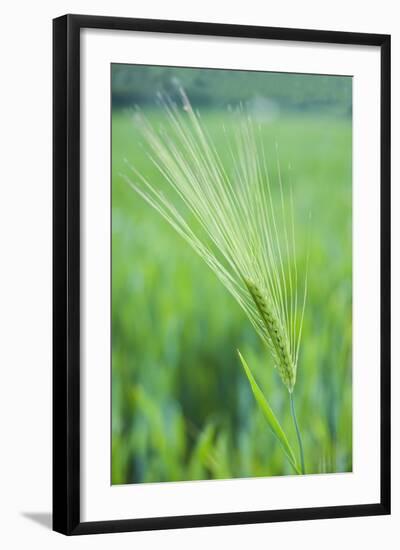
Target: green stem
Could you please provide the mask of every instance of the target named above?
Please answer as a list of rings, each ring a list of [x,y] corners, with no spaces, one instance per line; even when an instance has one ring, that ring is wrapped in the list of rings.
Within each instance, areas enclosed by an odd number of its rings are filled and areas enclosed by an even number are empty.
[[[294,424],[296,431],[298,442],[300,454],[301,466],[301,471],[304,476],[305,472],[304,454],[301,436],[296,416],[293,397],[293,393],[291,391],[290,396],[290,400],[291,412]]]

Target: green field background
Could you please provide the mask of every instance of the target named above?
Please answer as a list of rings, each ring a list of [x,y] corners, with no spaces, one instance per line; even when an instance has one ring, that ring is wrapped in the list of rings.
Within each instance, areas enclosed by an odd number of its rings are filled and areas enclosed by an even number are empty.
[[[297,443],[290,415],[288,394],[259,338],[238,305],[199,257],[126,183],[124,176],[129,174],[125,158],[149,179],[161,187],[166,184],[147,157],[130,108],[118,104],[113,106],[112,125],[112,484],[280,475],[293,473],[255,402],[236,353],[237,347],[242,351],[294,447]],[[283,108],[272,116],[258,117],[266,150],[271,152],[270,168],[272,185],[276,185],[275,143],[279,143],[279,158],[284,183],[291,180],[293,185],[296,223],[298,230],[300,265],[305,258],[307,229],[312,212],[308,296],[295,391],[297,413],[304,443],[307,473],[343,472],[352,470],[352,390],[351,367],[352,338],[351,155],[352,140],[351,117],[341,95],[334,110],[317,102],[302,109]],[[227,117],[226,105],[199,103],[203,122],[223,155],[225,138],[221,127]],[[163,122],[163,111],[143,102],[142,108],[155,126]]]

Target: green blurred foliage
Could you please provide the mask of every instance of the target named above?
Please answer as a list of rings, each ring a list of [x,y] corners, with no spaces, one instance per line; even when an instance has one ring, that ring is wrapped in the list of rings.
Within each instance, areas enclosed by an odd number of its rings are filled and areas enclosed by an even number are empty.
[[[191,104],[218,108],[230,104],[267,99],[281,109],[295,111],[308,111],[323,110],[332,114],[350,115],[352,106],[352,78],[326,75],[314,75],[249,71],[238,71],[215,69],[174,68],[157,66],[112,64],[112,97],[113,107],[131,106],[135,103],[152,105],[157,92],[164,92],[173,97],[177,95],[177,86],[181,85],[189,96]]]
[[[256,404],[236,353],[237,347],[241,350],[293,446],[297,449],[287,392],[273,367],[272,361],[244,314],[211,271],[183,240],[125,182],[123,175],[129,172],[124,158],[161,187],[165,184],[145,153],[130,110],[114,109],[112,120],[112,484],[277,475],[291,474],[291,469]],[[308,473],[340,472],[352,469],[352,382],[351,378],[352,312],[351,119],[322,111],[320,105],[308,114],[283,113],[272,119],[259,117],[266,151],[271,151],[270,169],[272,182],[276,182],[275,142],[279,143],[279,155],[283,180],[293,182],[299,265],[304,267],[310,211],[312,215],[311,228],[309,287],[295,395],[297,413],[302,434]],[[222,124],[226,122],[226,108],[201,109],[202,120],[219,148],[224,151]],[[155,125],[163,122],[161,110],[153,109],[146,113]]]

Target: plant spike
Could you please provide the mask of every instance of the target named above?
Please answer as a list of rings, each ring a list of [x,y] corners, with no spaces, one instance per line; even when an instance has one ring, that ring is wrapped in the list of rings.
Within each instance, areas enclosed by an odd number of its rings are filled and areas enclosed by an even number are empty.
[[[242,105],[236,115],[233,141],[229,139],[225,125],[223,129],[226,139],[226,151],[231,159],[230,163],[223,162],[221,154],[204,128],[199,114],[194,111],[184,91],[180,87],[181,109],[169,97],[158,94],[169,127],[156,130],[140,112],[136,117],[149,149],[148,156],[162,177],[166,192],[151,182],[133,166],[129,165],[135,179],[124,176],[133,189],[168,221],[171,225],[203,259],[243,309],[257,332],[271,352],[281,379],[291,395],[295,385],[307,291],[307,272],[299,311],[299,280],[296,259],[293,194],[290,186],[290,208],[286,208],[284,189],[277,147],[278,201],[274,199],[265,151],[260,129],[243,110]],[[171,191],[175,199],[168,198]],[[290,225],[286,219],[290,215]]]

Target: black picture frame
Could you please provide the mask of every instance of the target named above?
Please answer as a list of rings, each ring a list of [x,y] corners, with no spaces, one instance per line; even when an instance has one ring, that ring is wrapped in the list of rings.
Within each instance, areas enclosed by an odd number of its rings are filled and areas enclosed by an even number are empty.
[[[390,514],[390,35],[385,35],[208,23],[75,15],[66,15],[53,20],[53,282],[53,530],[68,535],[242,524]],[[213,514],[90,522],[81,522],[80,517],[80,86],[80,31],[85,28],[108,29],[243,38],[251,38],[369,46],[379,46],[381,53],[381,169],[380,175],[381,213],[381,267],[381,340],[380,389],[381,409],[380,476],[381,490],[380,501],[372,504]]]

